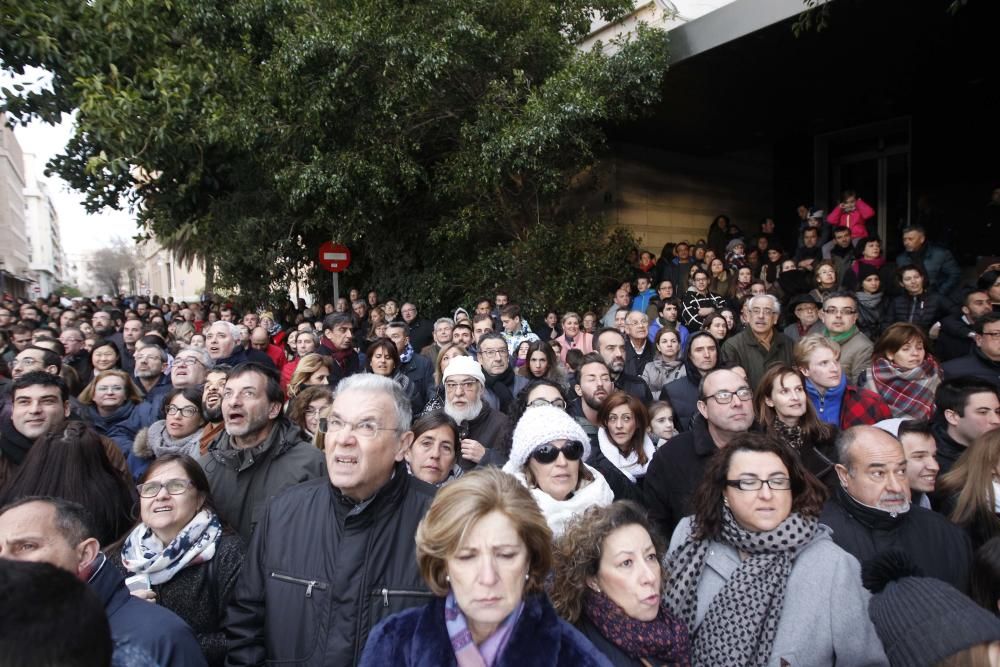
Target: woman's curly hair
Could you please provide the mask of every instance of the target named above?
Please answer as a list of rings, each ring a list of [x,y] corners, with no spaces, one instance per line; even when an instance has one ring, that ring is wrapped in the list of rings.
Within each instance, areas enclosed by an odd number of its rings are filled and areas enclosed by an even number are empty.
[[[633,501],[622,500],[603,507],[592,507],[571,521],[554,546],[554,578],[550,592],[550,598],[558,614],[569,622],[575,624],[582,614],[584,595],[588,587],[587,580],[598,575],[605,539],[618,528],[637,524],[645,529],[652,539],[658,561],[662,562],[666,547],[665,543],[654,529],[644,509]]]

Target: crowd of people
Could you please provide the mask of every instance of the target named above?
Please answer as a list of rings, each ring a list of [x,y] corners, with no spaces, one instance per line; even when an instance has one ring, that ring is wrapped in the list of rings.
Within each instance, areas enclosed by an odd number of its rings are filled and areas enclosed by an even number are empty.
[[[918,225],[902,230],[903,253],[890,260],[872,229],[874,210],[851,191],[828,213],[801,206],[795,228],[782,235],[769,217],[752,236],[719,215],[700,241],[667,243],[660,255],[638,250],[607,302],[529,318],[504,290],[431,320],[420,316],[417,304],[354,289],[336,302],[240,312],[227,300],[189,302],[143,297],[2,299],[0,324],[0,646],[20,664],[101,665],[865,665],[1000,665],[1000,263],[964,269]]]

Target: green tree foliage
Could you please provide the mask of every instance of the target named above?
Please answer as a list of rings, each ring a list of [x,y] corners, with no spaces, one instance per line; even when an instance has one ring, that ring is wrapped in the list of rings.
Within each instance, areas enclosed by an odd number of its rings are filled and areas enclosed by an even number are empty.
[[[306,271],[321,290],[330,276],[310,266],[318,244],[330,238],[350,245],[355,261],[344,282],[410,296],[427,310],[449,306],[503,284],[518,298],[570,308],[597,302],[632,241],[583,208],[579,175],[595,163],[604,147],[603,127],[634,117],[659,99],[667,55],[665,33],[644,27],[629,39],[583,52],[576,47],[596,15],[614,20],[631,10],[630,0],[436,0],[430,3],[363,0],[330,3],[305,0],[55,0],[41,4],[0,0],[0,61],[16,74],[36,66],[53,74],[49,88],[3,91],[7,113],[23,122],[35,116],[50,122],[76,109],[78,128],[68,147],[49,167],[86,194],[89,208],[132,207],[142,226],[188,257],[211,258],[218,284],[257,302],[284,290],[292,277]]]

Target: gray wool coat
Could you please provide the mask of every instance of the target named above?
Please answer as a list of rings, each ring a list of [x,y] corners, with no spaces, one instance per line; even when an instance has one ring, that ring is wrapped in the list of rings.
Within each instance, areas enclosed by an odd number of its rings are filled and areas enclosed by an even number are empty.
[[[888,660],[868,614],[869,593],[861,584],[860,566],[857,560],[832,541],[830,529],[822,524],[812,542],[804,548],[793,562],[777,632],[768,666],[815,667],[848,667],[889,666]],[[699,585],[695,628],[688,628],[693,638],[713,600],[740,564],[739,554],[732,546],[712,541]],[[671,553],[685,542],[690,533],[691,517],[686,517],[675,529],[670,546]]]

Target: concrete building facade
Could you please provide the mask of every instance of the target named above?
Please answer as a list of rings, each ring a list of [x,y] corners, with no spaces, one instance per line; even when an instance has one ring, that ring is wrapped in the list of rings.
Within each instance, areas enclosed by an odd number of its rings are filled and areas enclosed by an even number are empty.
[[[26,182],[22,150],[13,132],[6,124],[6,114],[0,114],[0,291],[23,297],[30,296],[30,266],[29,245],[26,226],[24,193]]]

